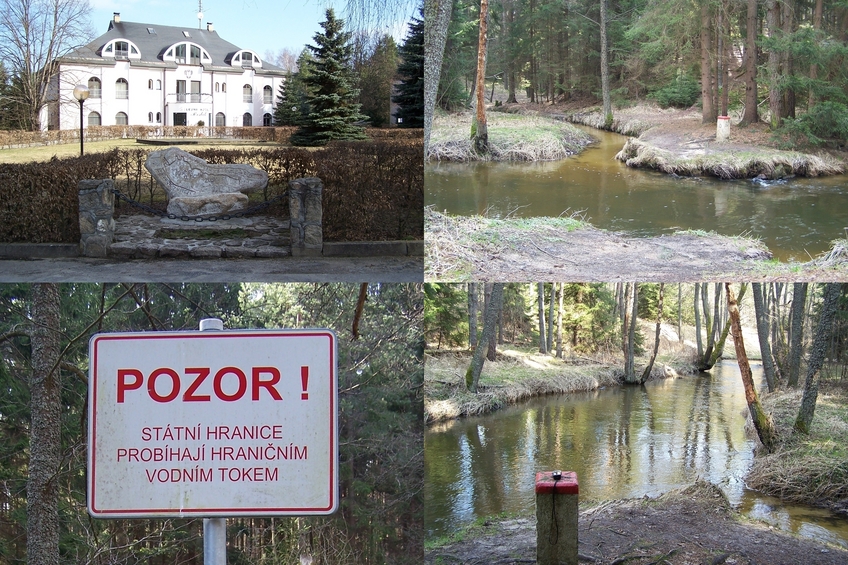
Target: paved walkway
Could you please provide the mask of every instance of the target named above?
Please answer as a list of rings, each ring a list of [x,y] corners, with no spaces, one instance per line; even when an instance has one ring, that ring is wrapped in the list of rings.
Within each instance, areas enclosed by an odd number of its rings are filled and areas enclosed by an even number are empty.
[[[0,282],[418,282],[423,281],[423,257],[400,256],[396,257],[337,257],[262,259],[169,259],[165,258],[124,260],[81,258],[35,259],[27,260],[0,260]]]

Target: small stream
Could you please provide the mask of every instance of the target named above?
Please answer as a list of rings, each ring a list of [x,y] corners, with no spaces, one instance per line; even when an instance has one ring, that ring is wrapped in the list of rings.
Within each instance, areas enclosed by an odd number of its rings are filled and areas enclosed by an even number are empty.
[[[492,516],[502,512],[534,515],[534,478],[537,471],[558,469],[577,471],[581,499],[607,500],[658,495],[701,478],[720,485],[732,504],[746,514],[769,522],[782,529],[848,548],[848,520],[816,508],[786,504],[747,489],[743,481],[753,458],[754,441],[745,434],[744,426],[747,407],[737,365],[732,360],[717,364],[708,375],[650,382],[645,387],[623,387],[578,394],[540,398],[487,415],[432,426],[425,433],[425,526],[428,538],[443,535],[480,517]],[[755,380],[762,380],[761,367],[753,366]]]
[[[830,241],[845,236],[843,230],[848,224],[848,182],[844,176],[793,179],[766,183],[746,180],[724,181],[712,178],[692,179],[678,178],[652,171],[629,168],[613,158],[626,142],[626,136],[583,127],[600,142],[584,150],[580,155],[560,161],[535,163],[430,163],[425,168],[425,204],[452,214],[503,217],[557,216],[579,211],[596,227],[643,237],[672,233],[684,229],[699,229],[732,236],[745,235],[761,239],[778,259],[804,261],[830,248]]]

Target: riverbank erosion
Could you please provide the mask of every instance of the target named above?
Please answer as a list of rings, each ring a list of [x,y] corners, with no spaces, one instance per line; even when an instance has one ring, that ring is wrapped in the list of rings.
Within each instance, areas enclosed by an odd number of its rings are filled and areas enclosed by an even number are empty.
[[[719,488],[709,483],[699,481],[694,485],[667,493],[655,499],[644,498],[606,502],[580,512],[578,522],[578,549],[580,562],[612,565],[625,563],[712,564],[730,563],[745,564],[796,565],[802,563],[812,565],[836,565],[848,562],[848,551],[792,536],[757,522],[744,521],[732,508]],[[425,562],[430,565],[469,564],[511,564],[535,562],[536,554],[535,518],[519,517],[506,520],[486,520],[446,538],[426,543]]]
[[[471,361],[470,352],[430,351],[425,358],[425,387],[424,416],[426,425],[468,416],[485,414],[532,397],[593,391],[602,388],[622,385],[623,376],[623,362],[594,357],[568,355],[564,360],[552,356],[509,349],[498,351],[498,360],[484,363],[477,395],[468,391],[465,382],[465,373]],[[649,380],[677,377],[681,374],[692,374],[696,371],[689,355],[664,355],[653,367]]]
[[[495,112],[488,113],[488,130],[489,152],[481,155],[474,150],[472,142],[473,114],[469,112],[447,114],[442,112],[434,119],[427,160],[440,161],[548,161],[559,160],[576,154],[595,141],[593,137],[570,124],[543,116],[514,115]]]
[[[744,237],[730,237],[704,231],[683,231],[656,237],[639,238],[598,229],[576,218],[491,219],[478,216],[449,216],[425,207],[425,280],[482,281],[521,280],[531,282],[562,280],[578,282],[604,282],[628,280],[649,280],[659,282],[784,281],[804,279],[810,281],[848,281],[848,240],[836,240],[829,251],[806,263],[781,263],[771,260],[771,254],[761,241]]]
[[[841,515],[848,516],[848,407],[848,384],[843,379],[829,380],[820,381],[814,420],[810,434],[793,433],[793,426],[801,402],[802,390],[780,391],[763,396],[765,410],[772,415],[778,434],[777,447],[771,454],[756,456],[745,482],[751,488],[789,502],[808,504],[827,508]]]
[[[820,151],[815,153],[782,150],[777,148],[767,125],[763,123],[740,127],[737,120],[733,122],[729,140],[721,142],[716,140],[716,124],[701,124],[701,113],[696,109],[663,109],[650,105],[640,104],[632,107],[616,109],[614,119],[608,128],[601,111],[596,108],[565,110],[549,107],[546,112],[562,116],[569,121],[601,129],[607,129],[631,137],[616,158],[631,167],[647,168],[682,176],[709,176],[725,179],[761,178],[773,180],[793,176],[811,177],[840,174],[846,171],[845,153]]]

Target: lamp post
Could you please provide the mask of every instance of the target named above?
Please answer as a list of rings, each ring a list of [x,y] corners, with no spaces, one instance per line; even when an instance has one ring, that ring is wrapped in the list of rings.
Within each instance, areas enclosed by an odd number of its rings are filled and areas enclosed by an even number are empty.
[[[84,147],[83,145],[84,141],[83,118],[83,106],[84,102],[89,96],[90,92],[87,86],[78,83],[73,90],[73,95],[75,99],[79,101],[80,111],[80,155],[84,155]]]

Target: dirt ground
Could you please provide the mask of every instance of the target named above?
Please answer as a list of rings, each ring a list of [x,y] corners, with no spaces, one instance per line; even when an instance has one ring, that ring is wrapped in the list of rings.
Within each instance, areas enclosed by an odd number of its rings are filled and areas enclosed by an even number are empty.
[[[795,537],[762,524],[743,521],[732,509],[718,488],[708,483],[700,482],[685,489],[671,492],[656,499],[639,499],[609,502],[580,513],[578,524],[579,562],[613,565],[628,564],[712,565],[725,564],[750,565],[838,565],[848,563],[848,551],[824,545],[808,539]],[[430,550],[425,553],[425,563],[429,565],[448,565],[460,563],[471,565],[505,565],[536,562],[535,516],[497,522],[488,522],[470,532],[464,540]]]
[[[848,255],[844,261],[824,261],[799,265],[776,264],[769,262],[770,254],[757,240],[685,233],[647,238],[626,237],[616,233],[587,227],[570,231],[542,226],[532,229],[503,222],[492,228],[481,218],[449,217],[427,209],[425,213],[425,280],[533,281],[567,280],[577,282],[605,282],[640,279],[659,282],[800,280],[848,281]]]

